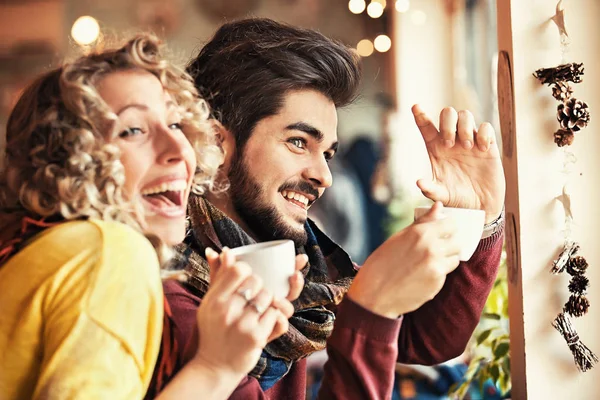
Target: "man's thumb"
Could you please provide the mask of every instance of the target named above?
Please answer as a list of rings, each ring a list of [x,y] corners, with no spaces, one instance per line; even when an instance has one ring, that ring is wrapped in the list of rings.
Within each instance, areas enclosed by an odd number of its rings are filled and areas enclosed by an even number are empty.
[[[444,218],[443,211],[444,206],[440,201],[436,201],[430,209],[426,213],[416,220],[416,223],[431,222],[440,219]]]

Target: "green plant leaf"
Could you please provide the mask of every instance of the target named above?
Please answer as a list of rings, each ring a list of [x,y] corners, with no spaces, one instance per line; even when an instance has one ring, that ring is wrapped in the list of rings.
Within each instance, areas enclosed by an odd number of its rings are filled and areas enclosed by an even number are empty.
[[[498,384],[498,386],[503,395],[507,393],[511,388],[510,376],[508,375],[502,375]]]
[[[501,342],[507,342],[507,344],[510,340],[509,335],[507,333],[503,333],[503,334],[498,336],[496,339]]]
[[[485,382],[487,381],[488,377],[488,372],[486,367],[485,369],[481,371],[478,377],[478,380],[480,392],[483,392]]]
[[[505,372],[509,377],[511,372],[510,358],[508,357],[506,357],[503,361],[502,367]]]
[[[464,382],[458,382],[452,385],[450,389],[449,388],[448,396],[453,399],[455,399],[462,400],[467,394],[469,389],[470,383],[471,382],[467,382],[463,381]]]
[[[494,350],[494,358],[499,359],[507,355],[509,351],[509,343],[507,342],[500,342]]]
[[[496,385],[499,380],[500,376],[500,369],[498,365],[496,364],[492,364],[489,369],[491,378]]]
[[[473,378],[479,369],[481,362],[483,359],[482,357],[478,357],[476,358],[471,360],[467,369],[467,370],[464,375],[464,380],[469,382],[469,385],[473,379]]]
[[[489,329],[484,331],[477,337],[477,338],[476,342],[478,346],[482,344],[490,335],[492,333],[493,329]]]
[[[496,313],[487,313],[487,312],[482,314],[482,318],[484,318],[494,320],[501,320],[502,316]]]

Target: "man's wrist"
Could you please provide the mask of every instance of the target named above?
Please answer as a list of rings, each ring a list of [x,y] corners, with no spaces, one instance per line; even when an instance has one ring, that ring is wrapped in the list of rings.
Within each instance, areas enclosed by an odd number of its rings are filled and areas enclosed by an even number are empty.
[[[356,288],[353,283],[350,288],[346,295],[350,300],[365,309],[372,313],[385,318],[392,319],[396,319],[400,316],[395,312],[391,311],[390,307],[385,305],[380,301],[378,301],[381,296],[371,295],[372,296],[366,295]]]
[[[484,239],[490,237],[496,233],[500,230],[504,223],[505,215],[505,211],[504,206],[499,216],[495,219],[489,223],[485,223],[482,234],[481,239]]]

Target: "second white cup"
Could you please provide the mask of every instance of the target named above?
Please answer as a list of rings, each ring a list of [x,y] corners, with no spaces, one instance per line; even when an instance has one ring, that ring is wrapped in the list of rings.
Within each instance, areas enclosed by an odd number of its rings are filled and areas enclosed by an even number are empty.
[[[485,212],[481,210],[458,208],[444,207],[441,213],[447,217],[455,219],[457,227],[457,236],[461,247],[459,257],[460,261],[468,261],[474,253],[477,247],[482,235],[485,222]],[[424,215],[430,210],[431,206],[424,206],[415,208],[415,220]]]

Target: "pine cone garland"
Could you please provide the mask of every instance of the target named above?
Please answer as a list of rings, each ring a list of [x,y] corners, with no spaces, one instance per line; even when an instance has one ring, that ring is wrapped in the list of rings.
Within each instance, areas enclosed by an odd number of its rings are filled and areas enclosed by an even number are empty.
[[[563,129],[560,129],[554,133],[554,142],[560,147],[566,146],[570,146],[573,143],[574,139],[574,135],[572,131]]]
[[[587,269],[588,265],[587,260],[581,256],[577,256],[570,259],[567,265],[567,272],[572,276],[583,275]]]
[[[562,129],[567,129],[575,132],[587,126],[590,116],[588,106],[585,102],[572,98],[571,98],[558,106],[557,111],[557,117]]]
[[[574,317],[580,317],[584,315],[588,312],[590,304],[588,299],[585,296],[571,295],[568,300],[565,304],[563,310],[567,313]]]
[[[585,294],[589,285],[589,279],[583,275],[576,275],[571,278],[568,287],[570,293],[577,295]]]
[[[567,64],[563,64],[556,67],[548,68],[542,68],[535,71],[534,76],[544,84],[552,85],[553,84],[562,81],[569,81],[575,83],[579,83],[583,80],[581,77],[584,73],[583,63],[571,63]]]
[[[555,99],[559,101],[563,102],[571,98],[573,91],[570,85],[566,82],[561,81],[556,83],[552,86],[552,94]]]

